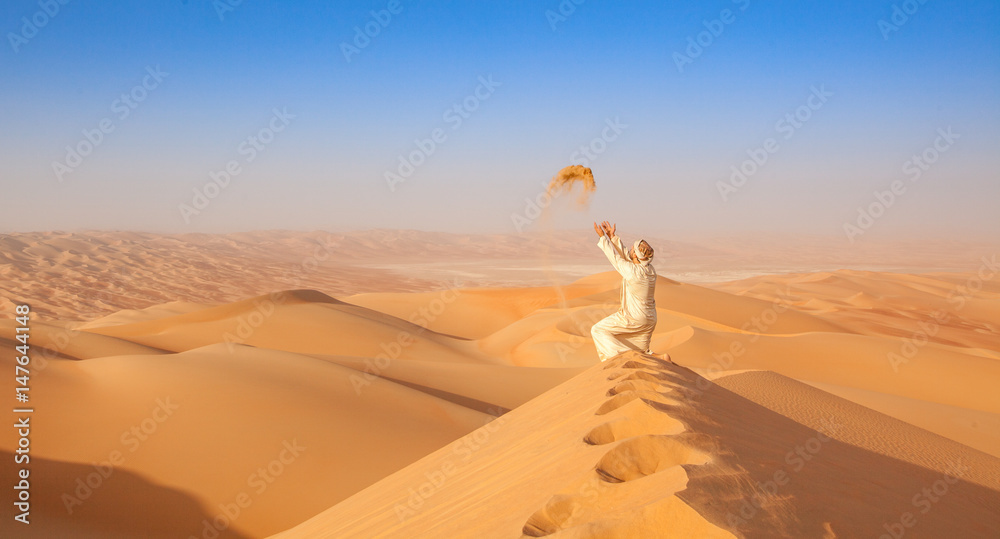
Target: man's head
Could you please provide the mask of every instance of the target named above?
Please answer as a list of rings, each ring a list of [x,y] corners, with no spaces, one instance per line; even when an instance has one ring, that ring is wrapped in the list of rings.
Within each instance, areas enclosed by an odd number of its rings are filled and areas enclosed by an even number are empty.
[[[653,257],[654,251],[650,245],[644,240],[639,240],[629,249],[629,259],[636,264],[644,264],[649,262]]]

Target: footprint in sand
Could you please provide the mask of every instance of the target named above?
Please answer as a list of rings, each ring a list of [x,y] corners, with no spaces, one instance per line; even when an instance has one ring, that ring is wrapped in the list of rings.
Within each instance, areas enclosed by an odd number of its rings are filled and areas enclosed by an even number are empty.
[[[658,391],[663,389],[659,383],[655,382],[651,382],[646,380],[626,379],[607,391],[606,396],[610,397],[630,391]]]
[[[686,430],[683,423],[660,409],[654,408],[654,403],[667,404],[674,402],[667,395],[675,390],[670,382],[677,378],[684,379],[683,374],[666,371],[658,359],[643,357],[644,361],[630,360],[621,365],[614,364],[604,367],[628,369],[621,373],[613,373],[607,379],[617,383],[607,391],[608,398],[594,413],[598,416],[610,414],[607,421],[593,428],[582,439],[589,445],[615,444],[600,458],[592,472],[565,490],[552,496],[545,505],[529,517],[521,532],[527,537],[542,537],[591,521],[592,506],[604,504],[619,497],[606,489],[622,489],[625,483],[653,475],[687,475],[681,465],[703,465],[710,461],[710,456],[678,441],[673,436]]]
[[[617,394],[605,402],[595,411],[595,415],[604,415],[613,411],[637,399],[642,398],[654,401],[661,401],[662,397],[659,393],[649,390],[639,390],[637,391],[629,391]]]
[[[564,528],[565,524],[578,514],[580,510],[580,504],[577,496],[562,494],[555,494],[544,506],[529,517],[522,529],[523,534],[530,537],[543,537],[555,533]]]
[[[584,438],[584,442],[593,445],[602,445],[645,434],[679,434],[685,430],[684,425],[679,421],[667,414],[655,409],[642,399],[636,399],[619,408],[620,412],[615,413],[621,417],[601,424],[591,430]]]
[[[663,379],[659,378],[652,374],[644,371],[634,371],[636,372],[629,373],[627,377],[624,378],[624,380],[643,380],[654,383],[659,385],[663,385]]]
[[[626,440],[604,455],[598,463],[596,471],[605,480],[612,483],[621,483],[654,474],[663,470],[684,464],[703,465],[710,461],[709,456],[675,440],[671,435],[641,435]]]

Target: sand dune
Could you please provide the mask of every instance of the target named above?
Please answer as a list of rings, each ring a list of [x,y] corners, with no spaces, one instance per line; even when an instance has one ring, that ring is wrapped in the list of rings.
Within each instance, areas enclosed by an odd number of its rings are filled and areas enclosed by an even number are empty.
[[[656,293],[659,320],[651,347],[671,354],[680,367],[635,354],[598,366],[589,327],[617,308],[620,280],[607,271],[552,286],[475,287],[473,282],[418,277],[413,268],[470,255],[514,259],[541,247],[566,258],[580,245],[570,236],[526,241],[453,235],[421,239],[420,233],[376,231],[336,237],[289,232],[169,236],[133,233],[25,234],[0,238],[4,313],[24,297],[32,298],[33,415],[32,462],[38,471],[33,514],[41,525],[23,529],[0,523],[0,533],[31,537],[224,536],[575,537],[832,537],[877,536],[904,525],[907,537],[982,536],[999,533],[1000,405],[994,388],[1000,377],[1000,281],[984,267],[961,273],[899,273],[845,270],[761,276],[725,283],[693,284],[662,270]],[[656,250],[697,253],[705,260],[741,251],[738,245],[715,243],[709,249],[677,243]],[[9,315],[0,320],[0,361],[12,370],[16,325]],[[938,502],[915,498],[926,488],[948,488]],[[9,428],[0,441],[7,459],[18,443]],[[314,265],[301,263],[326,244],[331,257]],[[404,260],[396,269],[372,268],[394,257]],[[127,282],[113,276],[123,267],[135,278]],[[917,520],[913,528],[899,522],[907,511]],[[790,479],[772,489],[777,471]]]
[[[715,380],[716,384],[742,396],[796,422],[819,431],[829,430],[836,422],[835,435],[838,440],[878,454],[942,473],[949,471],[948,465],[960,459],[970,469],[961,476],[968,481],[992,489],[1000,487],[1000,469],[996,466],[1000,459],[907,423],[781,375],[767,371],[751,371],[724,376]]]
[[[719,344],[719,338],[741,342],[746,353],[732,360],[733,368],[772,369],[859,403],[1000,457],[1000,433],[996,429],[1000,416],[1000,400],[990,388],[1000,372],[1000,315],[1000,278],[981,279],[980,272],[957,274],[931,274],[915,275],[846,271],[830,273],[777,276],[713,285],[716,289],[734,292],[744,297],[780,297],[782,303],[802,312],[835,322],[844,328],[844,332],[793,336],[789,339],[762,337],[737,338],[703,333],[694,341],[715,339],[715,344],[693,342],[686,344],[697,355],[691,366],[709,368],[720,361],[698,354]],[[795,354],[799,361],[787,361],[788,354]],[[879,301],[876,307],[870,306],[872,296]]]
[[[87,332],[125,339],[150,346],[177,351],[187,350],[219,342],[245,344],[257,347],[279,349],[300,353],[349,355],[372,357],[399,346],[399,357],[433,357],[435,361],[460,362],[478,361],[487,362],[491,359],[478,353],[468,341],[428,330],[413,323],[372,310],[342,302],[318,292],[297,290],[280,292],[227,305],[203,309],[187,313],[134,323],[90,328]]]
[[[80,525],[95,529],[116,520],[116,505],[106,497],[116,491],[122,496],[146,496],[151,490],[167,488],[183,492],[212,518],[243,492],[251,497],[252,504],[230,528],[256,536],[278,530],[313,514],[486,422],[492,416],[378,377],[358,391],[351,377],[358,372],[326,361],[282,351],[218,344],[173,355],[125,355],[81,361],[51,360],[32,391],[36,409],[33,420],[46,427],[33,431],[32,455],[67,465],[115,464],[147,481],[150,488],[126,491],[98,488],[89,496],[78,495],[84,508],[90,497],[102,500],[107,512],[72,512],[77,505],[61,496],[74,496],[79,476],[63,476],[37,495],[37,519],[46,521],[67,536]],[[204,525],[198,519],[183,523],[187,534],[199,535]],[[162,524],[150,519],[129,532],[137,535]],[[174,521],[182,516],[166,512],[163,517]],[[8,435],[3,448],[12,451]],[[183,527],[173,521],[168,529]],[[105,481],[118,483],[113,474]],[[124,462],[113,462],[117,453]]]
[[[554,280],[564,284],[607,268],[599,250],[587,248],[593,244],[591,231],[526,232],[522,234],[455,234],[406,230],[308,231],[271,230],[225,234],[163,234],[121,231],[35,232],[0,235],[0,310],[9,311],[16,301],[31,301],[36,314],[47,320],[91,320],[126,310],[138,310],[173,302],[214,305],[290,289],[314,289],[341,299],[354,294],[443,290],[447,288],[549,286]],[[998,253],[1000,244],[981,241],[869,241],[849,246],[839,238],[754,235],[720,237],[646,238],[656,247],[660,274],[686,282],[719,282],[757,275],[804,271],[817,272],[849,267],[908,272],[969,271],[984,253]]]
[[[85,323],[31,324],[39,378],[31,398],[38,408],[35,421],[51,426],[33,438],[33,454],[56,469],[83,469],[84,473],[47,482],[36,512],[48,525],[30,529],[40,536],[81,532],[143,534],[183,529],[194,535],[214,533],[210,523],[242,494],[250,495],[252,504],[220,532],[258,536],[277,532],[321,511],[377,480],[581,372],[577,367],[525,369],[479,351],[477,341],[436,331],[372,309],[343,302],[316,291],[292,290],[218,306],[178,303],[118,313]],[[102,525],[129,496],[157,497],[159,492],[180,492],[201,511],[172,514],[173,522],[139,521]],[[525,298],[511,301],[522,311],[559,300],[552,291],[525,290]],[[88,489],[77,483],[110,463],[114,472],[103,480],[119,487]],[[0,320],[0,333],[8,343],[3,361],[12,363],[14,321]],[[123,491],[118,469],[140,479]],[[286,464],[288,445],[304,449]],[[13,450],[16,441],[5,436],[3,450]],[[282,479],[264,477],[277,466]],[[482,297],[503,295],[484,291]]]
[[[912,497],[940,481],[949,491],[929,504],[933,510],[916,517],[915,537],[983,537],[1000,532],[1000,460],[778,375],[723,377],[748,394],[756,387],[762,395],[778,395],[779,404],[766,407],[682,368],[631,352],[591,369],[277,537],[541,537],[844,537],[877,536],[911,506]],[[815,406],[780,406],[803,395]]]

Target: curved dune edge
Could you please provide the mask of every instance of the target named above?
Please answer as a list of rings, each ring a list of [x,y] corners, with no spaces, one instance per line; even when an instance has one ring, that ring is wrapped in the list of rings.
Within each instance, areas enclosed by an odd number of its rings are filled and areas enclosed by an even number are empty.
[[[134,497],[157,496],[157,489],[182,491],[201,504],[201,512],[156,513],[151,518],[176,520],[162,525],[198,531],[200,522],[179,522],[199,514],[214,516],[240,489],[247,489],[249,473],[274,460],[283,443],[297,440],[309,449],[225,531],[260,536],[283,531],[349,498],[446,444],[463,439],[445,476],[451,481],[501,434],[492,431],[543,396],[548,405],[530,408],[538,416],[523,423],[522,435],[503,438],[513,451],[500,459],[511,475],[518,459],[540,459],[543,466],[557,466],[544,454],[569,461],[553,481],[523,485],[522,491],[538,489],[545,495],[520,509],[522,519],[504,530],[519,535],[554,530],[556,536],[639,534],[627,522],[702,521],[727,531],[729,515],[762,515],[749,519],[753,527],[758,518],[773,522],[762,534],[780,535],[780,524],[812,537],[842,531],[835,517],[828,522],[785,523],[779,509],[789,503],[793,514],[813,515],[816,494],[794,480],[766,510],[744,504],[755,500],[754,480],[766,486],[788,451],[811,440],[832,418],[817,414],[816,405],[842,411],[844,428],[832,438],[861,452],[815,441],[823,454],[837,455],[840,483],[827,484],[836,474],[811,465],[795,477],[849,497],[842,485],[872,488],[872,480],[883,481],[884,495],[863,498],[884,512],[915,511],[921,523],[928,521],[909,497],[921,490],[903,476],[938,482],[960,454],[969,468],[959,489],[972,509],[996,490],[992,458],[962,445],[1000,456],[1000,412],[993,382],[1000,377],[996,319],[1000,282],[984,282],[979,291],[962,292],[969,275],[920,276],[841,271],[813,276],[768,276],[753,291],[737,282],[731,292],[661,278],[657,291],[659,321],[652,348],[716,383],[707,390],[685,371],[633,358],[608,371],[605,377],[565,393],[550,393],[594,368],[595,352],[589,334],[590,325],[616,308],[619,281],[612,272],[594,275],[561,288],[457,289],[423,294],[390,293],[335,298],[314,289],[277,292],[224,305],[164,304],[135,311],[122,311],[89,323],[33,320],[34,380],[32,400],[45,427],[33,432],[33,453],[59,464],[58,469],[106,460],[113,449],[131,451],[122,434],[151,415],[156,399],[170,397],[183,407],[121,466],[121,479]],[[106,521],[107,531],[125,529],[115,504],[93,501],[89,524],[67,516],[57,495],[71,490],[76,475],[52,483],[50,517],[66,534],[80,536]],[[952,309],[912,356],[895,364],[892,354],[906,354],[905,340],[929,320],[934,309]],[[0,362],[13,369],[13,319],[0,319]],[[442,475],[424,469],[428,475],[414,486],[435,489]],[[589,509],[594,498],[617,509],[597,516]],[[656,500],[642,498],[635,486],[656,484]],[[992,512],[963,515],[973,522],[995,517]],[[14,436],[0,437],[0,450],[12,450]],[[878,535],[880,524],[847,534]],[[961,291],[963,308],[952,307],[949,295]],[[545,476],[535,465],[526,465],[525,477]],[[490,482],[465,484],[468,492],[492,487]],[[474,429],[511,409],[485,431]],[[436,512],[438,520],[455,518],[451,512]],[[727,483],[727,477],[742,477],[750,483]],[[871,409],[912,424],[889,421]],[[692,382],[701,400],[688,396]],[[831,504],[849,514],[855,507]],[[507,500],[516,507],[524,493]],[[119,492],[114,485],[96,496]]]
[[[613,537],[837,537],[878,536],[908,511],[915,513],[921,536],[986,536],[1000,532],[1000,460],[774,373],[745,373],[789,394],[784,414],[756,403],[685,368],[632,352],[590,369],[477,430],[276,537]],[[913,506],[914,496],[945,484],[949,495]],[[889,424],[894,428],[881,433],[883,446],[861,444],[868,429]],[[795,408],[795,396],[807,392],[816,406]],[[934,511],[919,512],[930,502]]]
[[[685,430],[684,424],[652,406],[676,403],[672,380],[658,378],[659,360],[632,352],[593,367],[302,524],[275,537],[368,537],[391,536],[424,537],[624,537],[667,526],[679,537],[734,537],[731,533],[710,523],[673,494],[684,489],[688,479],[684,466],[705,464],[711,457],[675,436]]]

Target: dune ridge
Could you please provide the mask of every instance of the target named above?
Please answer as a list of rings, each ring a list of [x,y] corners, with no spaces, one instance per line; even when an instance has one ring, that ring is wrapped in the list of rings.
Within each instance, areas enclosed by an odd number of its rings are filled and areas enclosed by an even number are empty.
[[[310,231],[273,230],[219,234],[164,234],[145,232],[87,230],[0,233],[0,311],[8,312],[17,301],[31,301],[37,314],[47,320],[92,320],[124,310],[139,310],[168,303],[214,305],[289,289],[316,289],[338,298],[363,293],[430,291],[459,287],[551,286],[554,278],[563,284],[606,269],[602,253],[592,248],[592,231],[527,231],[517,234],[459,234],[410,230]],[[996,240],[870,240],[852,245],[822,237],[764,234],[721,237],[665,237],[644,235],[656,249],[660,273],[687,282],[719,282],[764,274],[828,271],[848,267],[904,272],[975,271],[983,254],[1000,252]]]
[[[41,263],[45,268],[19,290],[47,289],[37,304],[51,310],[32,318],[33,399],[40,428],[33,435],[32,455],[54,475],[39,483],[36,510],[47,525],[29,529],[27,536],[175,535],[253,537],[348,526],[366,533],[417,536],[441,524],[490,536],[625,536],[638,533],[768,536],[878,536],[910,510],[919,522],[910,535],[938,536],[948,525],[971,534],[994,532],[1000,414],[991,381],[998,379],[1000,283],[984,267],[970,272],[914,274],[845,270],[763,276],[727,283],[695,284],[661,273],[656,292],[658,320],[651,348],[670,353],[680,367],[635,355],[598,366],[589,327],[618,307],[620,278],[612,272],[594,273],[559,286],[476,287],[452,281],[406,281],[405,273],[365,273],[360,267],[385,239],[401,252],[420,250],[416,235],[377,233],[344,236],[356,259],[335,260],[351,279],[372,279],[370,289],[301,286],[310,279],[277,277],[278,266],[250,275],[237,265],[271,256],[279,262],[318,242],[296,233],[174,238],[109,232],[98,259],[83,236],[55,236],[33,244],[21,236],[0,238],[19,251],[5,253],[4,277]],[[107,312],[77,316],[88,299],[54,287],[54,278],[70,266],[69,282],[120,259],[150,262],[174,249],[201,253],[169,271],[148,270],[135,284],[174,283],[129,305],[105,304]],[[121,518],[116,511],[141,499],[177,501],[179,511],[150,511],[148,519]],[[6,294],[0,324],[0,362],[12,369],[15,329]],[[945,480],[949,503],[933,503],[925,518],[912,497]],[[207,277],[220,260],[232,270],[211,286],[191,277],[195,267]],[[799,446],[819,449],[801,470],[784,459]],[[243,493],[252,501],[223,527],[213,525]],[[66,501],[86,478],[100,485],[69,508]],[[10,429],[0,437],[0,451],[11,452],[18,443]],[[420,494],[423,483],[448,479],[427,500]],[[792,480],[774,491],[769,482],[780,469]],[[109,477],[92,476],[120,452]],[[382,278],[414,291],[378,288]],[[67,252],[63,266],[44,265],[60,252]],[[843,522],[843,514],[860,514],[857,524]],[[511,514],[498,520],[496,507],[511,508]],[[327,514],[347,515],[333,524]]]
[[[630,352],[590,369],[496,420],[494,428],[467,435],[305,522],[274,537],[428,537],[451,536],[512,537],[851,537],[881,534],[923,489],[947,478],[948,496],[934,503],[933,510],[919,516],[917,536],[983,536],[1000,531],[1000,460],[960,445],[950,461],[920,466],[899,459],[902,444],[894,456],[858,445],[854,424],[862,407],[844,401],[841,408],[797,408],[795,419],[763,407],[689,370],[652,357]],[[935,445],[922,437],[934,435],[900,422],[900,430],[887,436],[893,442],[908,445],[911,456]],[[773,384],[799,384],[778,374],[768,373]],[[876,412],[865,411],[876,423],[894,420]],[[474,446],[472,455],[457,450]]]

